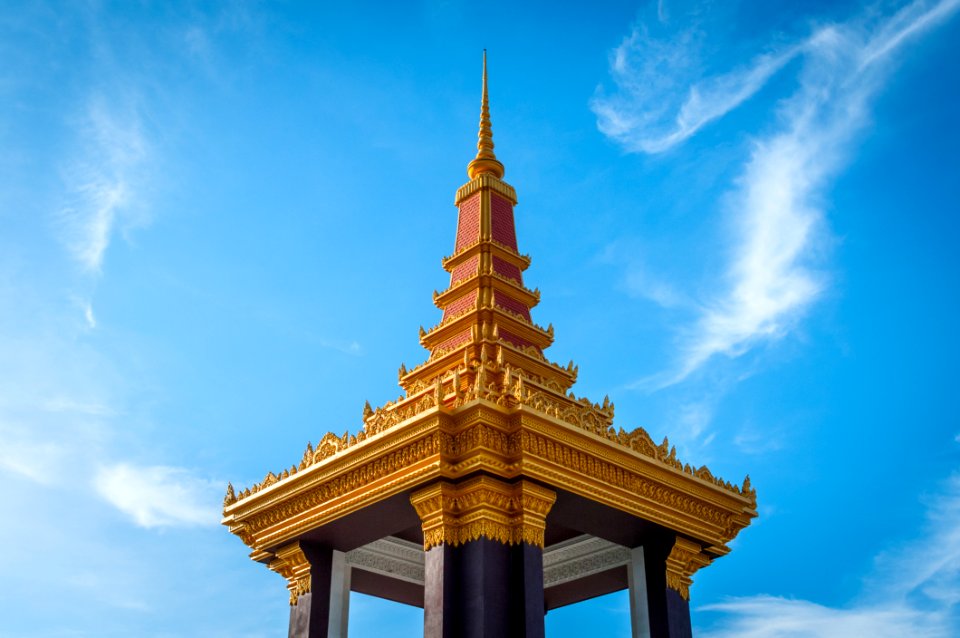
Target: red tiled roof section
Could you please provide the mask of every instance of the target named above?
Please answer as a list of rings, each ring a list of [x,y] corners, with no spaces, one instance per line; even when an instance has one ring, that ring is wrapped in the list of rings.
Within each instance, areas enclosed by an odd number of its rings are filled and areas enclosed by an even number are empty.
[[[499,291],[495,291],[494,297],[495,305],[523,316],[525,319],[530,320],[530,309],[522,303],[514,299]]]
[[[494,240],[511,248],[517,251],[517,245],[512,204],[508,200],[491,193],[491,235]]]
[[[460,203],[459,210],[457,234],[455,248],[455,252],[478,241],[480,237],[480,195],[479,193]]]
[[[474,256],[455,267],[451,273],[450,285],[453,286],[459,281],[464,280],[477,273],[479,258],[478,256]]]
[[[499,334],[500,339],[514,346],[522,349],[532,345],[532,344],[521,338],[507,331],[500,329]]]
[[[444,307],[443,318],[444,321],[463,310],[472,306],[475,304],[477,296],[477,292],[475,289],[474,291],[457,298]]]
[[[498,257],[494,256],[493,259],[493,268],[495,272],[511,279],[522,285],[522,277],[521,270],[517,266],[506,261]]]
[[[469,342],[471,338],[471,330],[467,329],[455,335],[436,346],[433,350],[449,350]]]

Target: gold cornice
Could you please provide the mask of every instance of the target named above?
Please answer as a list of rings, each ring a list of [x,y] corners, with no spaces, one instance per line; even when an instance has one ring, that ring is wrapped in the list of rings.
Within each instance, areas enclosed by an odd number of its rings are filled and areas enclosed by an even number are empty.
[[[667,445],[667,441],[652,450],[646,447],[653,444],[643,427],[627,433],[620,429],[622,443],[603,432],[604,415],[597,413],[597,406],[568,411],[564,413],[546,412],[534,405],[525,404],[518,407],[522,422],[520,428],[523,433],[534,437],[541,436],[548,442],[564,445],[563,454],[555,457],[566,459],[566,454],[574,450],[585,455],[582,459],[571,459],[562,470],[567,470],[582,463],[590,464],[590,458],[605,460],[627,469],[638,477],[654,484],[674,485],[678,494],[683,493],[708,501],[724,509],[735,509],[755,517],[755,493],[749,485],[749,478],[745,482],[745,487],[741,488],[713,477],[708,478],[688,464],[671,463],[661,458],[662,448]],[[532,437],[526,445],[531,453],[537,441]],[[540,455],[549,460],[556,456],[548,452]]]
[[[382,461],[391,454],[409,452],[411,447],[420,445],[429,439],[428,445],[434,445],[433,436],[438,429],[439,422],[450,417],[434,405],[395,423],[381,423],[382,430],[374,434],[361,438],[363,431],[352,437],[336,451],[324,450],[322,442],[332,438],[341,440],[347,436],[341,437],[329,433],[322,438],[315,451],[310,455],[312,448],[309,444],[298,472],[289,474],[286,478],[272,481],[266,480],[245,491],[233,502],[224,507],[224,524],[231,524],[268,510],[274,506],[298,497],[327,482],[341,477],[371,461]]]
[[[223,522],[266,561],[273,549],[296,540],[303,533],[396,494],[442,479],[454,480],[478,471],[508,479],[531,478],[657,523],[700,542],[710,556],[728,552],[726,545],[756,514],[756,494],[746,479],[742,488],[716,478],[705,466],[698,469],[681,463],[667,440],[657,446],[641,427],[629,432],[613,429],[614,407],[606,398],[601,405],[575,396],[566,390],[577,376],[572,362],[566,369],[496,340],[492,326],[487,323],[477,343],[439,359],[438,367],[399,372],[409,395],[378,408],[364,408],[364,428],[355,435],[325,435],[315,449],[309,445],[301,463],[238,494],[228,489]]]
[[[337,519],[413,488],[438,475],[440,463],[441,436],[437,431],[430,435],[375,459],[357,463],[356,467],[337,475],[325,477],[309,489],[270,504],[264,504],[255,511],[243,515],[237,514],[223,521],[251,547],[258,550],[269,550]]]
[[[527,543],[542,548],[544,544],[545,518],[556,499],[556,492],[522,479],[513,485],[485,476],[479,476],[458,484],[439,482],[411,494],[411,502],[422,522],[425,551],[441,543],[455,547],[482,537],[505,544]]]
[[[550,377],[539,378],[518,367],[510,366],[512,356],[522,356],[530,363],[528,355],[503,343],[490,342],[486,345],[496,346],[496,359],[484,358],[486,350],[481,349],[479,359],[462,358],[467,367],[460,367],[460,374],[467,377],[466,395],[461,396],[464,386],[454,387],[451,375],[439,378],[431,385],[423,385],[411,390],[409,396],[374,410],[367,407],[364,414],[364,429],[355,436],[326,434],[315,450],[309,445],[299,468],[295,466],[278,476],[270,473],[262,483],[235,496],[229,488],[224,512],[235,511],[237,503],[263,492],[256,500],[280,490],[280,486],[299,472],[309,474],[316,471],[327,461],[342,460],[340,453],[359,444],[363,450],[374,444],[383,445],[386,440],[376,435],[393,431],[402,422],[437,412],[432,409],[442,405],[462,405],[483,388],[483,395],[504,406],[522,406],[550,419],[576,426],[574,430],[586,432],[603,441],[615,443],[615,448],[625,452],[631,451],[655,460],[665,468],[755,500],[755,491],[751,488],[748,476],[741,489],[713,476],[706,467],[694,468],[680,461],[666,439],[658,446],[641,427],[629,432],[611,427],[614,406],[606,398],[601,406],[565,393],[563,384]],[[576,370],[572,363],[565,369],[546,363],[554,374],[560,372],[575,378]],[[477,370],[484,369],[486,377],[481,386]]]
[[[728,552],[726,545],[757,514],[743,499],[716,499],[709,489],[705,493],[686,476],[657,476],[650,463],[621,457],[609,449],[606,456],[598,456],[580,436],[570,437],[552,428],[540,432],[522,431],[519,444],[523,461],[523,475],[530,477],[589,499],[703,540],[709,551],[717,556]]]
[[[528,478],[563,489],[654,522],[699,541],[711,556],[728,552],[726,545],[755,515],[755,494],[697,476],[688,466],[677,468],[640,453],[644,446],[632,449],[591,430],[590,409],[583,405],[580,420],[574,424],[529,405],[510,406],[499,403],[505,398],[482,390],[487,398],[479,397],[473,388],[459,396],[448,392],[442,399],[457,407],[429,409],[374,436],[226,508],[224,522],[260,556],[297,539],[303,533],[398,493],[441,479],[455,479],[480,471],[507,479]],[[649,439],[645,432],[635,433],[633,438]]]

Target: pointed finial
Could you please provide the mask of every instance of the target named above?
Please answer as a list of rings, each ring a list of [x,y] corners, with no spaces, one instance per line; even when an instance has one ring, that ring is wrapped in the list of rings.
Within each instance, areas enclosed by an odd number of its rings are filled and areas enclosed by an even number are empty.
[[[483,68],[481,112],[478,140],[478,152],[474,160],[469,163],[467,169],[468,175],[472,180],[480,174],[489,173],[498,179],[504,176],[504,165],[495,158],[493,138],[489,109],[486,54],[486,49],[483,50]]]
[[[229,481],[223,503],[223,507],[225,508],[235,503],[237,499],[234,488]]]

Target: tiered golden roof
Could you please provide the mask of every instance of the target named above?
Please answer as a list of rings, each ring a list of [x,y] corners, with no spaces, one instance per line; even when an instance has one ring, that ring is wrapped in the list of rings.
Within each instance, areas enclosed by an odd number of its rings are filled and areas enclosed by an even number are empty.
[[[577,378],[577,366],[551,363],[542,353],[554,340],[553,328],[535,325],[528,312],[539,302],[540,292],[526,288],[521,277],[531,260],[517,250],[513,227],[514,188],[502,180],[504,167],[493,153],[485,54],[478,152],[468,166],[469,181],[457,191],[455,202],[460,212],[455,252],[441,263],[451,275],[450,287],[434,294],[434,302],[443,312],[441,323],[428,330],[420,329],[420,343],[430,352],[427,360],[413,369],[399,368],[400,398],[381,407],[363,406],[363,427],[355,434],[325,434],[315,447],[309,443],[301,461],[278,473],[269,472],[263,481],[236,494],[230,485],[224,502],[224,523],[251,548],[253,559],[271,563],[278,561],[278,551],[304,534],[383,499],[445,480],[456,480],[479,473],[510,480],[527,479],[567,491],[667,527],[685,538],[686,568],[675,573],[676,585],[685,592],[692,571],[728,551],[727,543],[756,516],[756,494],[747,478],[740,487],[714,476],[706,467],[695,468],[680,461],[666,438],[658,446],[642,427],[627,431],[613,427],[614,407],[607,397],[600,403],[575,396],[570,390]]]

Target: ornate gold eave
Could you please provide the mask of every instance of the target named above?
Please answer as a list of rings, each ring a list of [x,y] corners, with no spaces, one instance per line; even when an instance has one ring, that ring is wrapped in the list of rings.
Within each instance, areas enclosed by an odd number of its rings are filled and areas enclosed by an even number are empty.
[[[548,360],[540,353],[534,355],[507,342],[495,339],[492,335],[488,337],[481,336],[477,342],[469,344],[467,348],[479,351],[486,347],[493,346],[497,348],[504,363],[542,377],[553,378],[560,382],[559,391],[565,391],[576,382],[578,370],[572,361],[566,368]],[[436,375],[447,372],[451,366],[464,359],[464,353],[459,349],[454,349],[449,352],[437,355],[409,370],[402,368],[399,378],[399,385],[409,392],[418,379],[434,379]],[[476,360],[481,355],[468,352],[466,357]]]
[[[485,265],[483,273],[472,275],[468,278],[461,280],[442,292],[434,292],[434,304],[441,309],[448,303],[454,299],[486,288],[506,293],[526,306],[531,309],[539,303],[540,299],[539,291],[531,290],[514,280],[502,275],[494,273],[489,265]]]
[[[489,246],[492,255],[503,259],[516,266],[522,271],[526,270],[532,262],[530,256],[522,254],[508,246],[489,239],[487,240],[478,240],[471,244],[464,246],[453,254],[442,258],[441,265],[444,270],[451,271],[463,262],[479,254],[478,248],[485,243]]]
[[[449,339],[468,330],[472,331],[471,341],[478,341],[482,338],[477,333],[485,321],[491,326],[491,330],[499,329],[500,326],[540,349],[547,349],[553,342],[553,326],[544,328],[523,317],[486,299],[424,332],[420,338],[421,345],[427,349],[432,351]]]
[[[277,549],[309,531],[389,497],[441,479],[459,479],[478,472],[508,479],[524,478],[548,484],[665,526],[699,543],[710,558],[728,553],[727,543],[756,516],[754,493],[695,476],[689,468],[678,468],[629,447],[631,441],[640,449],[653,445],[644,431],[620,434],[627,445],[570,423],[525,404],[510,408],[479,397],[456,408],[433,407],[225,507],[223,522],[251,548],[253,559],[269,561]]]

